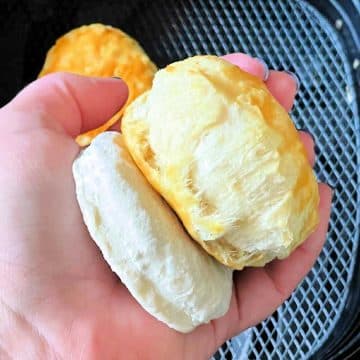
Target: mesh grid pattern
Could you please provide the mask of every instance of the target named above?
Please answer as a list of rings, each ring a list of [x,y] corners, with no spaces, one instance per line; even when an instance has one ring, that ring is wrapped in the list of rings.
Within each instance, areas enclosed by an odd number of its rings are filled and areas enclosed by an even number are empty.
[[[308,359],[325,341],[341,315],[347,295],[355,264],[359,226],[357,214],[360,186],[356,173],[359,160],[359,128],[354,86],[350,68],[335,29],[311,6],[300,0],[237,1],[193,0],[173,3],[171,7],[164,1],[153,2],[138,20],[136,28],[129,27],[133,34],[145,44],[151,44],[147,49],[159,65],[196,54],[214,53],[219,55],[230,52],[242,51],[264,59],[271,68],[291,70],[298,75],[301,84],[292,115],[298,127],[307,129],[315,136],[317,145],[317,161],[315,169],[320,180],[332,184],[336,189],[327,243],[313,269],[284,305],[279,308],[275,314],[247,332],[229,341],[218,350],[212,359]]]
[[[336,31],[315,9],[302,0],[152,0],[134,0],[130,1],[108,0],[68,1],[56,15],[51,7],[44,6],[46,0],[34,0],[31,8],[26,0],[17,2],[7,1],[3,10],[10,15],[3,20],[8,33],[16,29],[18,34],[16,42],[19,46],[11,57],[20,63],[10,61],[2,65],[8,74],[18,73],[15,85],[20,89],[20,81],[28,82],[34,79],[39,71],[46,51],[56,38],[69,29],[83,24],[98,21],[118,26],[137,38],[152,58],[161,67],[170,62],[197,54],[223,54],[236,51],[241,51],[264,59],[270,68],[291,70],[297,74],[301,83],[292,116],[298,127],[307,129],[315,136],[317,145],[317,160],[315,169],[319,178],[335,186],[336,190],[327,243],[313,269],[291,296],[270,318],[225,343],[212,358],[217,360],[226,359],[307,359],[323,345],[339,319],[349,292],[349,285],[354,272],[355,260],[359,239],[360,219],[360,156],[360,131],[358,110],[356,106],[354,85],[349,64]],[[0,82],[0,88],[10,95],[12,81]],[[30,18],[34,22],[30,27],[26,20]],[[36,53],[33,44],[37,44],[40,50]]]

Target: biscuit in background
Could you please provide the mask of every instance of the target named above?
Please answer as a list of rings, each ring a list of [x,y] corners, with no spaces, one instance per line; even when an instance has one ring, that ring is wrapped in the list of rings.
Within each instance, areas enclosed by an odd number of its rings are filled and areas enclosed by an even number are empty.
[[[55,44],[48,52],[42,69],[39,75],[41,77],[47,74],[60,71],[69,72],[87,76],[106,77],[120,77],[126,82],[129,88],[129,97],[124,108],[110,119],[103,125],[96,129],[90,131],[77,137],[77,142],[82,146],[88,145],[95,136],[107,129],[119,120],[126,106],[142,93],[150,88],[155,73],[157,69],[140,45],[131,37],[119,29],[101,24],[92,24],[79,27],[67,33],[58,39]]]

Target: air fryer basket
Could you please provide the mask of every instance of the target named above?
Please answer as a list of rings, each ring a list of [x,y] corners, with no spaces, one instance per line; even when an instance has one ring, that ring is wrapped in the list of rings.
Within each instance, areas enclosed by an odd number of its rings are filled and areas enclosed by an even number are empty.
[[[316,172],[320,180],[333,184],[335,191],[330,226],[326,244],[315,266],[288,300],[270,317],[257,326],[248,330],[224,344],[212,358],[217,359],[292,359],[325,358],[336,351],[347,328],[354,327],[353,320],[359,310],[359,289],[360,171],[359,81],[360,77],[359,34],[353,24],[360,24],[360,7],[357,0],[350,1],[256,0],[192,0],[78,1],[23,0],[25,1],[0,3],[0,18],[3,30],[0,34],[0,47],[2,51],[0,83],[0,105],[9,100],[22,86],[36,78],[47,50],[59,36],[74,27],[94,22],[101,22],[119,27],[135,37],[160,67],[170,62],[195,54],[222,54],[239,51],[264,59],[271,68],[291,70],[297,74],[301,83],[292,116],[298,128],[305,128],[315,136],[317,147]]]

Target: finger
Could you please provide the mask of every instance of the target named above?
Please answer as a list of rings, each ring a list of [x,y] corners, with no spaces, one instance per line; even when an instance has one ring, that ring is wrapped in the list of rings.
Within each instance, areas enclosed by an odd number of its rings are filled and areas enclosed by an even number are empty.
[[[117,120],[119,121],[117,121],[107,130],[112,131],[116,131],[120,132],[121,130],[120,123],[120,119]]]
[[[269,73],[268,79],[266,80],[266,84],[269,90],[272,94],[278,101],[287,111],[291,110],[294,102],[295,96],[298,90],[300,84],[298,78],[293,74],[284,71],[280,71],[270,70]]]
[[[314,147],[315,145],[313,137],[309,132],[305,131],[299,131],[299,135],[301,140],[304,145],[307,155],[311,167],[313,167],[315,163],[315,152]]]
[[[58,129],[59,125],[69,135],[74,136],[95,128],[102,124],[118,111],[127,100],[128,92],[127,86],[121,79],[109,78],[93,78],[67,73],[53,73],[33,82],[18,94],[5,108],[29,114],[29,112],[34,113],[41,114],[43,121],[53,122],[54,129]],[[37,126],[37,117],[27,116],[22,126]]]
[[[266,79],[269,73],[268,67],[264,61],[260,59],[252,57],[246,54],[242,53],[233,53],[222,56],[222,58],[235,65],[239,67],[243,70],[247,72],[264,80]]]
[[[235,273],[235,296],[237,300],[238,318],[231,328],[233,335],[251,326],[256,324],[271,314],[286,300],[297,285],[305,276],[309,272],[320,252],[325,241],[330,213],[331,201],[331,189],[325,184],[319,184],[320,198],[319,210],[320,214],[320,223],[316,231],[300,246],[287,258],[283,260],[276,260],[268,264],[263,268],[248,268],[243,271]]]
[[[81,147],[86,146],[90,144],[92,140],[93,139],[99,134],[106,131],[120,131],[120,119],[123,113],[124,107],[122,109],[109,119],[103,124],[95,129],[88,131],[85,133],[83,133],[76,137],[76,141]]]
[[[324,184],[319,184],[320,201],[319,208],[320,218],[320,222],[318,227],[316,231],[298,248],[299,252],[294,260],[299,263],[302,257],[305,261],[307,258],[309,266],[312,266],[317,258],[321,251],[325,241],[328,228],[328,223],[330,215],[331,209],[332,190],[328,185]],[[307,274],[306,268],[300,276],[299,281]],[[302,269],[299,265],[299,271]]]

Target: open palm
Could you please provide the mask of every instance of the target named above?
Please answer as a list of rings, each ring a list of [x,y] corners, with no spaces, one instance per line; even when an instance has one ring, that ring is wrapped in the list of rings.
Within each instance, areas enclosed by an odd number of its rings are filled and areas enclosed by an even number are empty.
[[[54,74],[32,83],[10,103],[0,110],[0,242],[2,250],[0,256],[0,358],[49,359],[53,358],[76,359],[207,359],[226,339],[269,316],[288,296],[310,269],[321,249],[325,238],[330,209],[331,191],[326,185],[320,185],[320,201],[321,222],[317,231],[286,260],[274,261],[263,268],[250,268],[234,274],[234,290],[230,309],[226,315],[185,335],[172,330],[144,311],[106,264],[86,229],[76,199],[71,166],[80,149],[73,140],[78,134],[98,126],[113,114],[126,101],[127,87],[120,79],[93,79],[67,74]],[[224,58],[258,76],[264,77],[271,92],[287,110],[291,108],[296,91],[296,81],[286,73],[271,71],[267,75],[262,63],[243,54],[232,54]],[[310,163],[314,162],[313,140],[307,133],[299,133],[307,149]]]

